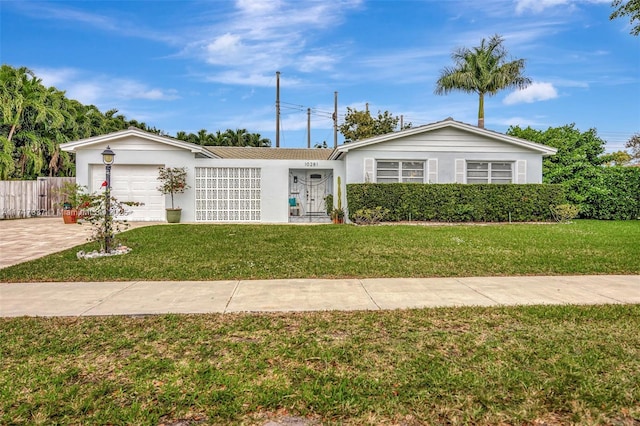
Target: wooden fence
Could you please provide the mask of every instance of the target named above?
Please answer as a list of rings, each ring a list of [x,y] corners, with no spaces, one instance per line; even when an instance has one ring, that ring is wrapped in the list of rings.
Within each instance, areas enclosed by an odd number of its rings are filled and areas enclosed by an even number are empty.
[[[24,218],[42,216],[62,216],[61,200],[56,191],[66,182],[75,183],[75,177],[43,177],[33,181],[0,181],[0,219],[7,219]]]

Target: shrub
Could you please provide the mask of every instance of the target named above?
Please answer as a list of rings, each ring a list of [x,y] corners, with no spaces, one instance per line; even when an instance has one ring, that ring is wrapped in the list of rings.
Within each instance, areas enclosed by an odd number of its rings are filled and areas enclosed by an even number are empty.
[[[347,185],[347,198],[349,211],[356,212],[361,209],[372,209],[379,208],[389,210],[384,219],[388,221],[399,221],[406,220],[456,222],[475,221],[483,222],[530,221],[544,221],[552,219],[550,207],[566,203],[563,187],[559,185],[539,184],[513,185],[471,184],[405,184],[401,183],[387,184],[365,183]],[[355,214],[350,214],[350,219],[355,222]]]
[[[615,166],[613,167],[604,167],[588,189],[581,207],[581,217],[594,219],[619,220],[640,219],[640,167],[627,167]]]
[[[577,217],[580,211],[580,207],[570,204],[563,204],[551,207],[551,212],[554,219],[558,222],[566,223]]]
[[[87,240],[99,242],[101,252],[111,252],[111,250],[120,244],[116,239],[116,235],[123,232],[129,228],[129,223],[123,218],[131,213],[126,207],[145,205],[143,203],[126,201],[124,202],[118,200],[105,191],[105,193],[92,195],[89,203],[84,212],[83,221],[89,223],[93,232]],[[110,214],[106,215],[107,207]]]
[[[389,213],[389,209],[384,209],[380,206],[373,209],[361,209],[357,210],[353,216],[353,220],[356,224],[361,225],[371,225],[376,224],[384,220],[385,216]]]

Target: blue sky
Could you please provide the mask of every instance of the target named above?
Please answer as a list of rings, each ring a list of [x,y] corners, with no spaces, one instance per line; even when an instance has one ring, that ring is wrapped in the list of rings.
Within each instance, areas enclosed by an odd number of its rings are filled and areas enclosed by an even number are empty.
[[[311,143],[334,143],[330,116],[334,106],[334,92],[338,91],[339,117],[343,117],[347,107],[388,111],[417,126],[451,117],[472,124],[477,124],[477,96],[461,93],[439,96],[434,94],[435,83],[443,67],[452,65],[451,52],[458,47],[472,47],[495,34],[501,34],[512,57],[527,59],[526,74],[535,82],[525,91],[507,90],[485,100],[486,127],[503,133],[511,124],[542,129],[573,123],[582,131],[595,127],[610,151],[621,149],[632,134],[640,131],[640,37],[630,36],[628,19],[609,20],[610,0],[467,0],[416,1],[348,0],[322,1],[288,0],[186,1],[0,1],[0,62],[33,69],[45,84],[66,91],[67,96],[105,111],[114,107],[128,118],[146,122],[174,136],[180,130],[191,132],[244,128],[275,141],[276,71],[280,71],[281,147],[306,147],[307,108],[311,108]]]

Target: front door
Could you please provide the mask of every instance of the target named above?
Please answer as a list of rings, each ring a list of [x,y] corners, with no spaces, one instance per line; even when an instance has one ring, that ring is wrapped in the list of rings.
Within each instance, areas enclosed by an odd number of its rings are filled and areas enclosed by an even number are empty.
[[[306,176],[306,203],[307,201],[306,209],[307,213],[313,215],[322,214],[326,214],[325,207],[325,203],[324,199],[327,194],[327,173],[324,171],[315,171],[307,171]]]

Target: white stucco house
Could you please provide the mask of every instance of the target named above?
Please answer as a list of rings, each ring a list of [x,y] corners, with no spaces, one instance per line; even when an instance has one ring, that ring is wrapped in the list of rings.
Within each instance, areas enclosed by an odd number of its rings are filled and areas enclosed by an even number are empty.
[[[327,220],[324,198],[329,194],[337,195],[337,181],[340,176],[343,203],[346,207],[346,184],[369,182],[409,182],[429,184],[450,183],[542,183],[542,157],[556,154],[553,148],[449,119],[443,121],[341,145],[334,149],[268,148],[201,146],[131,128],[126,130],[63,144],[61,148],[76,155],[76,181],[93,192],[100,190],[106,174],[100,153],[108,146],[116,153],[111,175],[112,192],[118,200],[143,202],[142,206],[134,207],[130,221],[165,221],[165,207],[170,207],[169,198],[158,191],[158,167],[187,167],[189,190],[176,196],[176,205],[182,208],[182,222],[254,222],[275,223]]]

